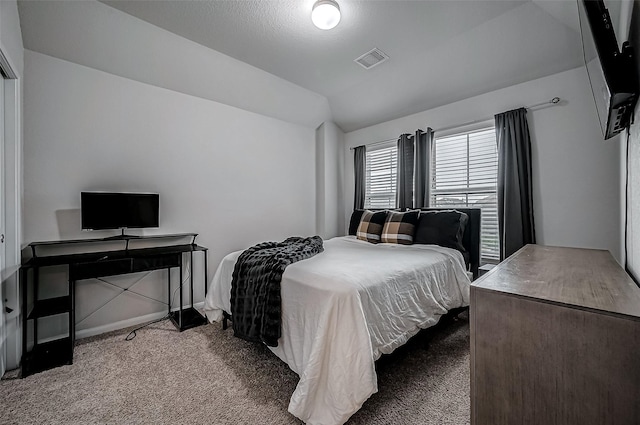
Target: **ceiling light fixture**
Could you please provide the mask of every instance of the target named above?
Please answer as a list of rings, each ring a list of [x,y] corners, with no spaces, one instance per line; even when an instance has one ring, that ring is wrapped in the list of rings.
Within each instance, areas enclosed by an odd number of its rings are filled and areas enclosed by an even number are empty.
[[[331,29],[338,25],[341,17],[339,5],[333,0],[318,0],[313,6],[311,15],[314,25],[320,29],[326,30]]]

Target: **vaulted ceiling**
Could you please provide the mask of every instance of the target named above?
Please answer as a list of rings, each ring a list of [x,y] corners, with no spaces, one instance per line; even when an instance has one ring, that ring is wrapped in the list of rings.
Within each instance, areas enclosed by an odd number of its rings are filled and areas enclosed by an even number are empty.
[[[339,0],[343,20],[334,30],[325,31],[315,28],[309,17],[314,0],[179,1],[101,0],[107,5],[263,70],[326,97],[334,120],[346,132],[579,66],[582,59],[576,4],[570,0],[510,1],[506,0],[440,1],[371,1]],[[390,57],[388,61],[366,71],[353,61],[376,46]]]

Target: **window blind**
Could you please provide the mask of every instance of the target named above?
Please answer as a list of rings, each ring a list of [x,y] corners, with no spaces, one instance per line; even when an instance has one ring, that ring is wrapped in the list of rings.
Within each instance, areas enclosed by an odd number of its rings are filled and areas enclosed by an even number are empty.
[[[365,208],[395,208],[396,201],[397,157],[397,146],[395,144],[385,146],[371,150],[367,150],[366,155],[365,204]]]
[[[483,260],[499,260],[499,243],[497,205],[497,177],[498,163],[496,139],[494,127],[477,131],[438,138],[434,142],[432,160],[432,173],[431,177],[432,193],[431,205],[438,207],[467,207],[478,208],[482,209],[481,230],[481,256]]]

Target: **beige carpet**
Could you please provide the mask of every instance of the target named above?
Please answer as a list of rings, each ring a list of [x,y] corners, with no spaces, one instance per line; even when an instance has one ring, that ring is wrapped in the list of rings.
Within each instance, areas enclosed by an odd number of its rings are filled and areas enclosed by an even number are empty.
[[[16,378],[17,372],[8,372],[0,383],[0,423],[5,424],[248,424],[301,424],[287,410],[289,399],[297,383],[297,375],[265,347],[234,338],[231,329],[222,332],[220,324],[212,324],[179,333],[169,321],[163,321],[140,331],[132,341],[124,341],[128,331],[124,330],[78,341],[74,353],[74,364],[53,369],[22,379]],[[422,332],[390,356],[386,356],[377,362],[379,392],[373,395],[348,423],[367,425],[390,424],[448,424],[463,425],[469,423],[469,330],[467,313],[462,313],[459,320],[442,323],[436,329]]]

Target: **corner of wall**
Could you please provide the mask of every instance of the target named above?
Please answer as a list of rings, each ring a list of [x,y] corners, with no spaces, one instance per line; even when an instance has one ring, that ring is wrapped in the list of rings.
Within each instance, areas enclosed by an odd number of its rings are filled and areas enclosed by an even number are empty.
[[[620,224],[621,253],[620,264],[627,269],[636,280],[640,277],[640,259],[638,255],[640,249],[640,212],[640,174],[635,166],[629,168],[627,164],[635,164],[640,158],[640,102],[635,108],[633,119],[634,124],[630,126],[628,139],[625,135],[622,139],[620,157],[620,192],[621,226]],[[640,71],[640,2],[635,1],[632,8],[628,13],[630,22],[628,36],[629,41],[636,51],[636,68]]]
[[[325,121],[316,131],[316,198],[317,202],[316,207],[316,226],[318,233],[324,238],[329,238],[344,234],[344,221],[342,212],[344,208],[344,200],[342,186],[343,171],[342,150],[344,143],[344,133],[333,121]]]
[[[337,223],[338,235],[346,235],[347,233],[345,217],[344,212],[346,208],[345,205],[344,180],[345,174],[344,161],[345,133],[338,126],[337,155],[337,188],[336,188],[338,196],[337,209]]]
[[[316,130],[315,135],[315,150],[316,156],[315,160],[316,198],[316,233],[317,234],[324,238],[326,229],[325,226],[325,172],[325,145],[326,123],[322,123]]]

